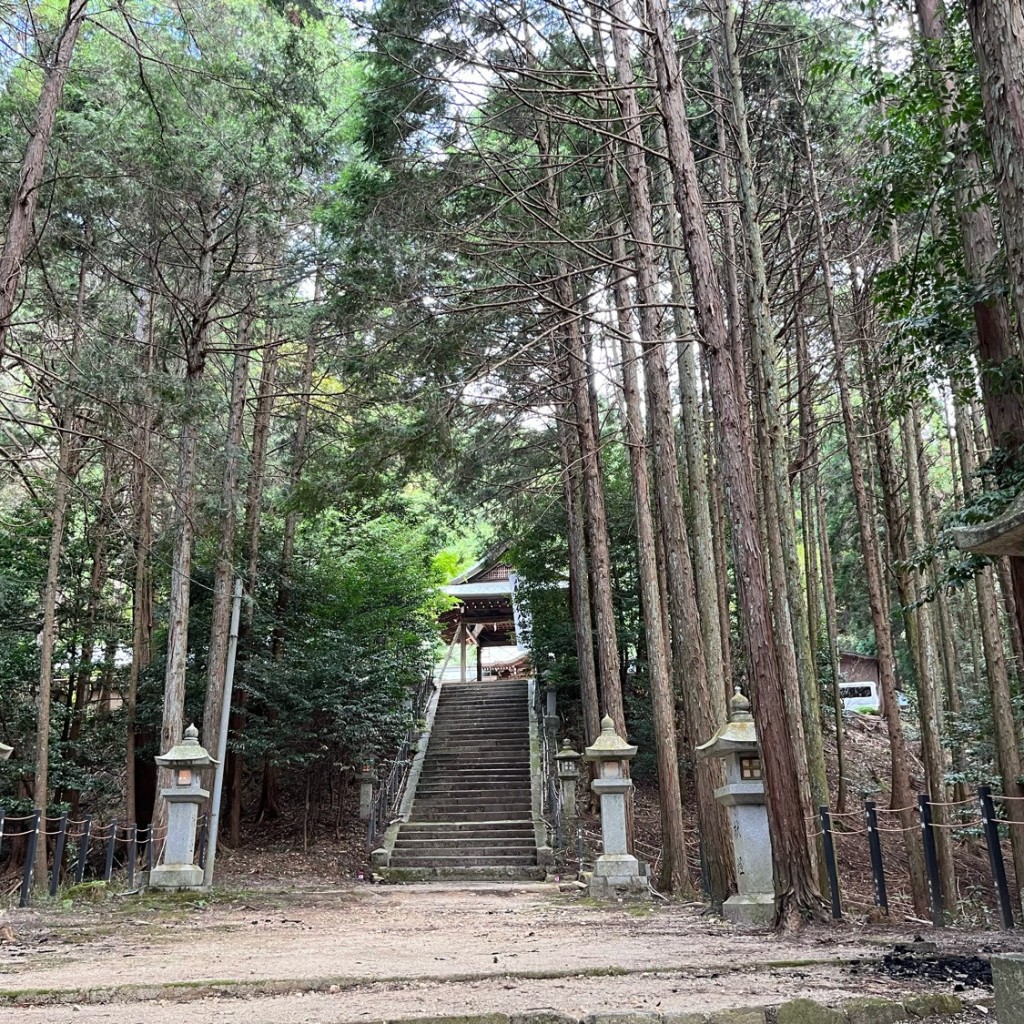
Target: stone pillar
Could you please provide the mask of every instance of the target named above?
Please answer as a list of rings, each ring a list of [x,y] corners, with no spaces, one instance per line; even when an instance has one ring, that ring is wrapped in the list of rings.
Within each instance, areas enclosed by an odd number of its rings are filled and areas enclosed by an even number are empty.
[[[994,988],[995,1007],[999,1024],[1024,1024],[1024,957],[1020,954],[1001,954],[991,958]]]
[[[637,753],[637,747],[628,744],[616,733],[613,720],[607,715],[602,721],[602,731],[595,743],[585,749],[586,759],[597,762],[597,776],[591,784],[593,791],[599,795],[601,805],[602,851],[588,885],[589,894],[598,898],[613,898],[621,893],[648,894],[648,883],[636,858],[628,852],[630,846],[627,819],[627,795],[632,788],[632,783],[626,773],[628,762]]]
[[[722,911],[725,917],[736,924],[770,924],[774,918],[775,905],[771,842],[765,800],[760,754],[750,703],[738,688],[731,701],[729,721],[718,729],[710,741],[696,748],[698,756],[724,758],[727,784],[715,790],[716,799],[726,807],[731,826],[738,893],[725,900]]]
[[[368,821],[371,815],[374,796],[374,784],[376,780],[372,766],[364,764],[359,773],[360,791],[359,816],[360,820]]]
[[[161,861],[150,873],[149,885],[156,888],[185,889],[200,888],[203,883],[203,870],[194,863],[196,831],[199,808],[209,797],[209,792],[201,787],[201,769],[216,763],[199,743],[197,727],[191,725],[186,729],[182,742],[155,759],[158,766],[171,770],[172,785],[161,790],[161,796],[168,805],[167,835]]]
[[[579,762],[582,756],[574,750],[570,740],[566,738],[561,749],[556,756],[557,771],[561,788],[561,804],[565,827],[571,826],[577,816],[576,809],[576,788],[580,773]]]

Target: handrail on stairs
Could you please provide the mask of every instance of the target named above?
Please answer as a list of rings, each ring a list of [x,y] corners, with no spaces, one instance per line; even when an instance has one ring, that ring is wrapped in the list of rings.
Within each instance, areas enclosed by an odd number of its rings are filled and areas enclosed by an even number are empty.
[[[416,690],[410,710],[411,716],[410,724],[384,778],[378,777],[375,793],[371,805],[367,830],[367,850],[371,853],[376,847],[378,838],[387,830],[397,814],[404,792],[420,731],[419,722],[423,719],[428,699],[434,687],[433,673],[427,673]]]
[[[547,826],[554,850],[565,846],[564,821],[561,798],[561,787],[557,772],[556,758],[559,720],[556,711],[554,690],[542,687],[542,678],[538,675],[533,712],[537,718],[541,740],[541,762],[544,784],[542,788],[542,816]]]

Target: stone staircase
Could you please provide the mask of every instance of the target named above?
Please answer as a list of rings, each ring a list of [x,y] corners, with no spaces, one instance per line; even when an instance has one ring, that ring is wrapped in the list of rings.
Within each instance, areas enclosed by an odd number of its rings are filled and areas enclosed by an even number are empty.
[[[441,691],[430,737],[408,819],[401,824],[383,876],[393,880],[428,878],[544,878],[544,870],[538,866],[532,807],[529,700],[527,682],[446,683]]]

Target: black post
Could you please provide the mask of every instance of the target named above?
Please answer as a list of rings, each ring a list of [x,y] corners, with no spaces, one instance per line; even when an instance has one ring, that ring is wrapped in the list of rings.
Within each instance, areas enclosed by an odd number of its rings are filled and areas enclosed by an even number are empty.
[[[1003,928],[1008,930],[1014,927],[1013,908],[1010,899],[999,833],[990,786],[980,786],[978,791],[982,820],[992,875],[996,890],[997,900]]]
[[[886,884],[875,802],[869,800],[864,803],[875,895],[875,903],[887,916],[889,912]]]
[[[834,920],[841,920],[842,913],[838,875],[829,808],[821,804],[819,811],[823,837],[823,844],[830,891],[831,912]]]
[[[137,849],[138,831],[136,822],[132,822],[128,830],[127,874],[129,888],[134,888],[137,854]]]
[[[87,815],[83,824],[83,830],[79,841],[78,852],[78,857],[75,874],[76,884],[81,884],[84,878],[84,873],[87,860],[88,850],[92,821],[92,815]]]
[[[205,868],[205,864],[207,849],[207,844],[208,826],[209,820],[208,815],[204,813],[202,820],[200,831],[198,856],[197,863],[200,868]]]
[[[33,810],[24,867],[19,906],[28,907],[30,897],[34,864],[38,843],[42,812],[39,808]]]
[[[944,928],[944,915],[939,868],[929,796],[921,793],[918,799],[926,868],[928,877],[933,925],[937,928]]]
[[[584,870],[584,864],[585,848],[582,827],[577,827],[577,856],[580,873]]]
[[[154,824],[151,822],[147,829],[146,850],[146,862],[147,870],[151,876],[154,865]]]
[[[54,855],[54,860],[51,872],[49,893],[51,897],[55,897],[58,891],[67,832],[68,815],[66,811],[61,815]]]
[[[104,881],[109,882],[111,878],[112,873],[118,823],[115,818],[110,825],[110,834],[107,841],[104,875]]]
[[[2,846],[4,830],[4,819],[5,813],[3,809],[4,808],[0,808],[0,852],[2,852]]]

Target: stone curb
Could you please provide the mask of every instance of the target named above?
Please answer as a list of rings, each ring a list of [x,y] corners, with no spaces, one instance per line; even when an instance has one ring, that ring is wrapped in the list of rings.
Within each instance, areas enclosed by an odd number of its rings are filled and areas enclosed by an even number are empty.
[[[966,1005],[958,996],[936,993],[904,997],[901,1001],[878,998],[859,998],[845,1001],[837,1009],[804,997],[780,1004],[730,1008],[711,1012],[606,1011],[590,1013],[581,1018],[550,1009],[539,1009],[510,1014],[500,1013],[388,1018],[359,1022],[363,1024],[889,1024],[955,1015],[963,1011]],[[140,985],[98,990],[42,990],[0,991],[0,1006],[93,1005],[161,1000],[182,1003],[208,998],[247,998],[302,994],[338,994],[357,985],[293,983],[284,980],[243,983],[207,981],[192,984]]]
[[[908,997],[900,1001],[877,998],[859,998],[847,1001],[834,1008],[807,998],[793,1000],[782,1004],[733,1008],[704,1013],[637,1011],[615,1011],[590,1013],[581,1018],[546,1009],[509,1014],[502,1013],[392,1018],[372,1024],[887,1024],[953,1015],[963,1011],[964,1003],[958,996],[936,993]]]

